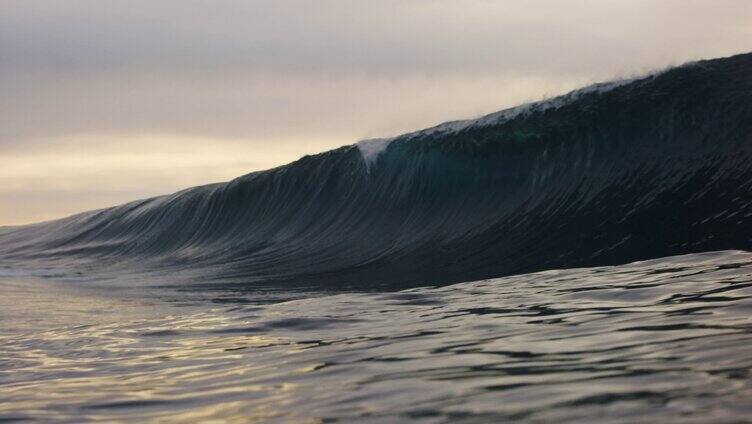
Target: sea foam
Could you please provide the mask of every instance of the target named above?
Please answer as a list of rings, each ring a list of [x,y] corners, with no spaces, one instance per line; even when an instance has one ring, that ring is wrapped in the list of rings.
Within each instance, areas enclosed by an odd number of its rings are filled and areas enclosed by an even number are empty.
[[[369,167],[374,164],[379,155],[384,151],[393,140],[395,138],[376,138],[372,139],[367,139],[357,142],[356,145],[360,152],[365,162]]]

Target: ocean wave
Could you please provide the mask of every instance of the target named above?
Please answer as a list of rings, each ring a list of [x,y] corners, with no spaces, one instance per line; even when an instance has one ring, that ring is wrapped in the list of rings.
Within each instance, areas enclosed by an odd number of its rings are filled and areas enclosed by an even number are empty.
[[[251,173],[226,183],[213,184],[41,224],[0,229],[0,266],[68,269],[70,274],[149,273],[165,278],[234,281],[241,283],[301,284],[333,287],[392,288],[463,281],[555,268],[606,265],[694,252],[752,247],[752,53],[675,68],[641,78],[594,86],[551,100],[501,112],[471,121],[459,121],[388,139],[371,140],[311,156],[271,170]]]

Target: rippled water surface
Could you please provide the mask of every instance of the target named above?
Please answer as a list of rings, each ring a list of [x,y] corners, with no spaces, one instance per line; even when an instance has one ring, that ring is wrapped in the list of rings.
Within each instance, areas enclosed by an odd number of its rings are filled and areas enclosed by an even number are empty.
[[[0,421],[29,420],[63,422],[111,421],[314,422],[495,422],[509,420],[536,422],[596,420],[606,422],[734,422],[752,418],[752,253],[722,252],[669,258],[614,267],[564,270],[392,293],[275,293],[147,288],[136,290],[94,287],[80,283],[5,277],[0,282]]]

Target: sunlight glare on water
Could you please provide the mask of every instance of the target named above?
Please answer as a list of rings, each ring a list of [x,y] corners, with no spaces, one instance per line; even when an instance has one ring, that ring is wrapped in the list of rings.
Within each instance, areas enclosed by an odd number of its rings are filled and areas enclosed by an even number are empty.
[[[150,298],[123,291],[86,288],[76,284],[17,278],[0,280],[0,421],[31,420],[54,422],[182,422],[191,421],[242,422],[396,422],[467,422],[512,419],[531,422],[577,422],[594,418],[606,422],[664,421],[698,422],[743,420],[752,414],[752,253],[729,251],[652,260],[621,266],[550,271],[435,288],[423,288],[391,293],[290,294],[288,301],[270,302],[240,291],[193,292],[164,289]]]

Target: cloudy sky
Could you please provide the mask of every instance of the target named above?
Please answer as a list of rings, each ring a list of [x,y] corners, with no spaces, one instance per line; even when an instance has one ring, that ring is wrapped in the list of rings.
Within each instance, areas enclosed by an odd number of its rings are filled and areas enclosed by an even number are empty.
[[[530,0],[522,2],[481,0],[318,0],[314,1],[146,0],[0,0],[0,225],[29,223],[172,191],[194,185],[225,180],[245,173],[285,163],[302,156],[371,137],[393,135],[452,119],[467,118],[560,93],[593,82],[637,74],[699,58],[719,57],[752,50],[752,1],[744,0]]]

